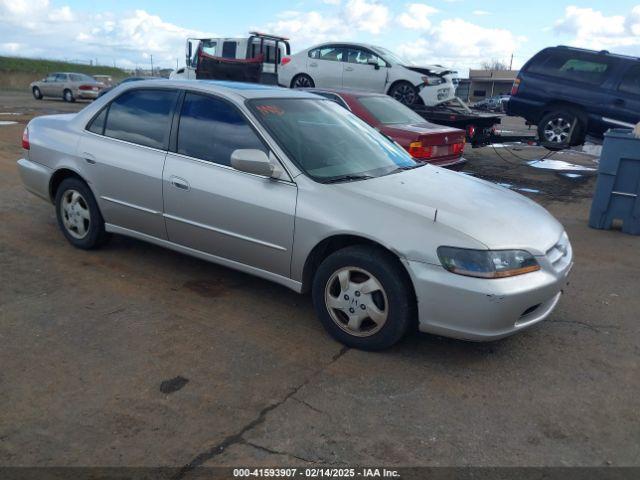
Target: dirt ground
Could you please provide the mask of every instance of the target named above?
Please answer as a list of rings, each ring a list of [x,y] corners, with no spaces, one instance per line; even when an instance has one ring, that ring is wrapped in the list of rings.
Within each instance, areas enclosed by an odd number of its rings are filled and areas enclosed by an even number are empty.
[[[103,250],[88,252],[73,249],[58,231],[52,206],[26,192],[20,182],[15,162],[21,156],[20,139],[25,123],[35,115],[79,110],[84,104],[67,104],[57,100],[36,101],[24,94],[0,93],[0,121],[18,121],[0,128],[0,465],[188,466],[180,475],[188,479],[190,467],[200,465],[246,465],[559,466],[639,465],[640,452],[640,237],[588,228],[587,221],[594,180],[593,174],[571,178],[525,164],[549,154],[541,148],[517,145],[468,151],[466,172],[511,186],[543,204],[565,225],[574,246],[575,263],[570,284],[556,311],[546,322],[499,342],[475,344],[416,333],[388,352],[368,353],[344,348],[326,335],[312,311],[310,299],[268,282],[131,239],[116,237]],[[549,158],[595,167],[594,158],[567,151]]]

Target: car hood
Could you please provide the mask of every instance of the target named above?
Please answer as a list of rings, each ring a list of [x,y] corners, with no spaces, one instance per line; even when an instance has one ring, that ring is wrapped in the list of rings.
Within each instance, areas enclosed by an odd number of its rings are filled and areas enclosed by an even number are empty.
[[[456,74],[457,72],[441,67],[432,65],[404,65],[405,68],[421,73],[426,75],[431,74],[439,76],[442,76],[450,74]]]
[[[372,204],[383,203],[422,216],[428,221],[442,224],[476,240],[490,249],[524,249],[535,255],[544,255],[560,238],[565,228],[542,207],[528,198],[492,183],[463,174],[436,167],[427,165],[415,169],[368,180],[339,184],[355,195],[365,196]]]

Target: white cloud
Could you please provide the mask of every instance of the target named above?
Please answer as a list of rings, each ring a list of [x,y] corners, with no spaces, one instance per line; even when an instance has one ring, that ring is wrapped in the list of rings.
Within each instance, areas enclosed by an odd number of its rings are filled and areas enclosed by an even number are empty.
[[[627,15],[605,15],[601,11],[590,8],[583,8],[575,6],[566,7],[564,17],[555,22],[554,29],[556,33],[570,35],[572,37],[570,44],[581,47],[595,49],[614,49],[618,51],[640,55],[640,5],[636,5]]]
[[[483,16],[490,15],[490,12],[489,12],[485,10],[475,10],[471,13],[474,15],[479,16]]]
[[[487,28],[479,26],[462,19],[456,18],[454,19],[447,19],[440,22],[416,41],[400,45],[397,50],[407,58],[416,62],[425,64],[442,63],[458,68],[467,67],[477,67],[481,62],[495,58],[507,62],[511,55],[526,39],[515,35],[509,30],[498,28]],[[464,31],[464,35],[459,34]]]
[[[431,22],[429,16],[438,12],[437,9],[428,5],[419,3],[408,4],[406,11],[397,16],[397,20],[400,25],[408,29],[423,30],[428,30],[431,26]]]
[[[68,6],[54,8],[48,0],[0,0],[0,29],[4,43],[0,44],[2,51],[23,56],[35,56],[56,59],[80,60],[87,61],[97,59],[101,63],[112,65],[115,61],[118,66],[135,67],[137,63],[146,64],[145,58],[153,54],[155,66],[174,66],[177,59],[182,59],[184,55],[184,41],[189,36],[206,36],[206,33],[183,28],[163,20],[159,16],[150,14],[143,10],[137,10],[115,15],[108,12],[93,14],[73,10]]]
[[[278,14],[276,20],[256,29],[277,33],[290,38],[294,51],[307,47],[313,44],[334,40],[350,40],[360,32],[371,34],[380,34],[389,23],[390,14],[387,7],[375,1],[359,0],[349,0],[337,10],[330,13],[317,11],[311,11],[305,12],[292,10],[284,11]]]

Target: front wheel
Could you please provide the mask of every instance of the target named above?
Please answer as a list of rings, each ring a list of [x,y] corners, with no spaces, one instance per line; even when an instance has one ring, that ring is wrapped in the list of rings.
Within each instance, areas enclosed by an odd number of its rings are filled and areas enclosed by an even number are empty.
[[[365,246],[351,246],[333,253],[322,262],[314,277],[312,289],[313,302],[318,316],[326,329],[335,339],[348,346],[365,350],[381,350],[392,346],[404,336],[415,314],[416,304],[410,281],[398,260],[380,248]]]
[[[294,77],[291,83],[291,88],[313,88],[315,85],[313,79],[309,76],[305,74],[299,74]]]
[[[412,105],[418,103],[419,95],[417,88],[410,83],[406,81],[401,81],[393,85],[387,94],[402,103],[406,105]]]
[[[106,241],[107,237],[103,218],[93,195],[86,183],[75,177],[64,179],[57,190],[55,202],[58,225],[69,242],[76,247],[82,249],[91,249],[99,247]]]
[[[40,89],[37,87],[33,87],[32,91],[33,95],[36,100],[40,100],[44,97],[43,96]]]

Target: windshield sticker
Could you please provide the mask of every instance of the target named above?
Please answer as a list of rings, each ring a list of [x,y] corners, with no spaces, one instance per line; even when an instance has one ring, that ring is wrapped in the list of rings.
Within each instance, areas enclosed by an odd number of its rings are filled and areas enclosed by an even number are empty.
[[[280,116],[281,116],[285,113],[280,107],[273,105],[260,105],[256,107],[263,115],[274,114]]]

